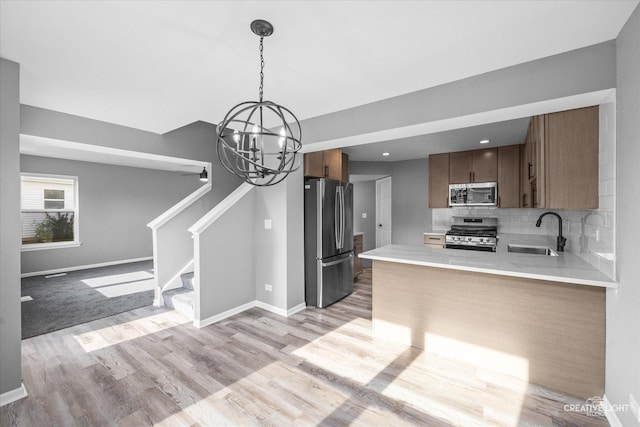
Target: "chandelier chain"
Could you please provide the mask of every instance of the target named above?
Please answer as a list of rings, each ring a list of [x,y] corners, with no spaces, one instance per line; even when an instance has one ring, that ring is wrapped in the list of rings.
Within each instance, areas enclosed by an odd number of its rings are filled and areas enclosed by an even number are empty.
[[[265,62],[264,63],[263,50],[263,41],[264,37],[262,35],[260,38],[259,52],[260,50],[260,77],[259,98],[260,102],[264,101],[263,100],[264,75],[264,71],[263,73]]]

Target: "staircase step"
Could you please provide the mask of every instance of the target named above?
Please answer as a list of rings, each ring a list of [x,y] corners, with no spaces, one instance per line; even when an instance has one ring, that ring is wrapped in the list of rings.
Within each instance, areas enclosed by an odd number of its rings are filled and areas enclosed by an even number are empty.
[[[194,319],[194,307],[195,291],[184,287],[182,288],[173,289],[163,293],[164,300],[166,306],[175,310],[181,313],[190,319]]]
[[[191,290],[194,290],[193,284],[194,278],[194,272],[189,272],[181,275],[181,279],[184,287]]]

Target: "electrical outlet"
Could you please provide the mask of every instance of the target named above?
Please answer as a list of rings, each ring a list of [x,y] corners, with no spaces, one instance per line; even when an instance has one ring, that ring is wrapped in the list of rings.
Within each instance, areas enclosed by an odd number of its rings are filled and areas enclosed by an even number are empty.
[[[629,396],[630,408],[631,411],[634,415],[637,421],[640,422],[640,407],[638,403],[632,394],[630,392]]]
[[[264,228],[267,229],[271,229],[272,227],[272,221],[269,219],[265,219],[264,222]]]
[[[272,285],[269,284],[265,284],[265,290],[271,292],[272,290]]]
[[[365,219],[367,218],[367,213],[362,213],[362,218]]]

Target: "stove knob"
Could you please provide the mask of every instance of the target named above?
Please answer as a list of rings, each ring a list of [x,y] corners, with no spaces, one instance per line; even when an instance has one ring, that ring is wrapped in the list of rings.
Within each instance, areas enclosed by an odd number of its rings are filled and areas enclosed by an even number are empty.
[[[472,241],[472,238],[470,237],[467,238],[468,241]]]

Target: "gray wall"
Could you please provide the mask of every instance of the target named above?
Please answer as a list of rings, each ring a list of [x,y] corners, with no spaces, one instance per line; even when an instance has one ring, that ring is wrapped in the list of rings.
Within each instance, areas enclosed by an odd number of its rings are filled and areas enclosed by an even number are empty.
[[[20,69],[18,64],[0,58],[0,198],[1,202],[0,221],[0,310],[0,381],[0,394],[17,389],[21,386],[21,323],[20,280],[20,219],[19,138],[20,122],[19,91]]]
[[[376,180],[370,180],[368,181],[359,181],[353,183],[353,214],[354,218],[353,227],[354,232],[363,232],[363,251],[375,249],[376,239],[375,235],[376,231],[375,215],[376,211]],[[371,260],[364,259],[362,264],[366,267],[371,267]],[[363,213],[367,213],[367,219],[361,217]]]
[[[392,244],[423,245],[423,232],[431,231],[432,224],[431,211],[428,207],[428,158],[396,162],[350,162],[350,175],[387,175],[392,177]],[[368,245],[365,237],[365,250],[375,248],[375,181],[364,181],[355,185],[371,183],[373,189],[364,187],[364,191],[372,191],[372,207],[365,207],[371,210],[368,214],[368,220],[361,219],[362,208],[364,201],[358,191],[362,187],[354,187],[354,226],[356,231],[366,231],[356,228],[360,225],[372,227],[371,241]],[[365,224],[361,221],[369,221]]]
[[[199,236],[200,252],[200,263],[194,271],[201,273],[195,284],[199,287],[200,299],[196,300],[195,319],[204,320],[245,304],[253,302],[256,298],[254,282],[255,274],[254,242],[255,242],[254,230],[252,226],[255,217],[255,191],[252,190],[214,222]]]
[[[392,168],[392,243],[407,245],[423,245],[423,233],[431,230],[431,211],[428,207],[428,159],[418,159],[408,161],[394,162]]]
[[[353,161],[349,161],[349,175],[385,175],[390,176],[392,171],[392,162],[371,162]]]
[[[303,181],[302,170],[300,169],[288,177],[283,183],[270,187],[256,188],[254,224],[255,230],[255,292],[257,300],[284,310],[290,309],[304,302],[304,252]],[[264,219],[271,219],[272,229],[264,229]],[[265,284],[272,284],[272,291],[265,291]]]
[[[254,245],[255,275],[254,279],[256,299],[276,307],[286,309],[287,301],[287,248],[287,242],[288,236],[286,211],[287,207],[286,198],[286,182],[294,177],[288,177],[287,181],[275,186],[256,188],[254,216],[253,220],[255,237]],[[272,223],[272,229],[265,229],[264,224],[265,219],[270,219]],[[265,291],[265,284],[272,284],[272,291]]]
[[[197,129],[199,134],[207,134],[207,128],[215,133],[215,126],[205,122],[196,122],[162,135],[118,125],[27,105],[21,105],[21,133],[31,135],[108,147],[179,157],[189,158],[204,161],[210,161],[215,155],[215,140],[194,137],[193,129]]]
[[[617,204],[617,277],[619,281],[619,290],[607,290],[606,367],[606,383],[605,392],[612,404],[629,404],[629,392],[640,402],[640,266],[637,241],[637,234],[628,230],[637,230],[640,207],[640,182],[638,178],[638,163],[640,153],[640,7],[636,7],[634,12],[619,34],[617,41],[617,150],[616,158],[617,166],[616,180],[619,186]],[[624,426],[636,426],[640,425],[634,418],[631,411],[617,413]]]
[[[438,86],[302,121],[306,145],[321,141],[350,136],[483,112],[616,87],[615,41],[603,43],[478,75]]]
[[[302,169],[300,169],[287,178],[286,183],[287,191],[285,203],[287,210],[287,253],[286,257],[287,263],[287,310],[305,302],[304,251],[304,183]]]
[[[21,172],[44,173],[78,176],[79,198],[79,240],[83,244],[79,247],[22,252],[22,273],[26,273],[152,256],[152,233],[146,224],[158,216],[201,185],[197,176],[183,176],[179,173],[163,171],[22,155],[20,159]]]

